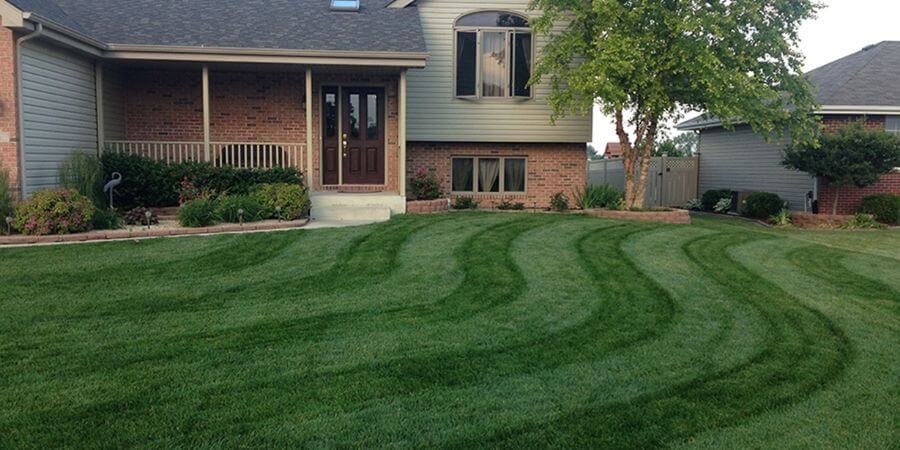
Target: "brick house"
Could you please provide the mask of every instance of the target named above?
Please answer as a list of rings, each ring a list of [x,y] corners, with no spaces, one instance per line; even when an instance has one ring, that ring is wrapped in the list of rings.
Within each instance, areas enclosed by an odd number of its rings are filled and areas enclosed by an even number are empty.
[[[730,189],[737,192],[764,191],[776,193],[788,201],[789,207],[794,210],[805,210],[811,208],[814,201],[821,212],[831,212],[834,195],[833,188],[805,173],[788,170],[781,166],[782,150],[787,143],[785,139],[768,141],[753,133],[749,126],[739,124],[732,130],[725,129],[717,119],[706,116],[700,116],[678,124],[677,129],[699,132],[700,175],[699,188],[701,192],[710,189]],[[817,112],[826,131],[833,131],[853,121],[864,120],[868,128],[900,133],[900,42],[885,41],[871,46],[808,72],[807,76],[816,88]],[[857,212],[862,197],[878,193],[900,194],[900,167],[893,172],[882,176],[879,182],[864,188],[850,187],[840,188],[838,214],[852,214]]]
[[[295,166],[303,171],[313,195],[313,213],[324,208],[359,205],[404,212],[409,180],[420,165],[432,169],[449,196],[473,196],[488,202],[504,199],[545,206],[553,193],[581,187],[585,180],[585,143],[590,140],[591,117],[571,116],[550,124],[549,86],[526,84],[546,37],[531,33],[527,0],[460,1],[447,5],[434,0],[198,0],[168,7],[148,2],[121,0],[0,0],[0,159],[21,195],[56,186],[58,165],[74,150],[136,153],[171,162],[194,160],[241,167]]]

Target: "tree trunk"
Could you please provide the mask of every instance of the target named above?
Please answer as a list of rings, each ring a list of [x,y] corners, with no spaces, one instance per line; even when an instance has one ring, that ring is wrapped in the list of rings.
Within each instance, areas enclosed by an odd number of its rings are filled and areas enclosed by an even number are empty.
[[[630,208],[633,203],[635,187],[634,180],[634,173],[635,153],[632,147],[627,133],[624,127],[624,122],[622,109],[616,109],[615,114],[615,119],[616,131],[622,150],[623,166],[625,182],[624,181],[625,194],[624,198],[625,206]]]
[[[635,191],[634,197],[632,204],[628,207],[640,209],[644,208],[644,204],[650,164],[652,159],[652,150],[655,143],[655,134],[657,130],[657,119],[651,118],[647,120],[648,125],[643,137],[640,141],[640,146],[636,149],[640,160],[640,172]]]
[[[834,195],[832,207],[832,215],[836,215],[837,213],[837,208],[840,190],[840,186],[833,186],[835,192]]]

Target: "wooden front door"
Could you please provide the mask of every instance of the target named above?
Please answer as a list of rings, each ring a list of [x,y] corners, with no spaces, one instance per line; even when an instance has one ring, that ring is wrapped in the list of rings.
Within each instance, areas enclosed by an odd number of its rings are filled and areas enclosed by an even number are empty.
[[[342,163],[343,184],[384,184],[384,159],[385,143],[384,97],[382,88],[349,88],[343,88],[342,127],[343,148]]]
[[[329,185],[348,184],[384,184],[385,170],[385,132],[384,89],[376,87],[324,87],[323,92],[323,137],[322,162],[323,184]]]

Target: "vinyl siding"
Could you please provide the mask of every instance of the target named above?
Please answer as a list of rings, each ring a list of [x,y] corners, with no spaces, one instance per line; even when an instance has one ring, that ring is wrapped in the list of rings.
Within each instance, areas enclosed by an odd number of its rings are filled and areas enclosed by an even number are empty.
[[[454,22],[461,15],[479,10],[499,10],[516,11],[533,16],[533,12],[527,13],[528,0],[493,1],[459,0],[448,1],[420,0],[417,4],[430,58],[425,69],[410,69],[408,76],[408,141],[501,142],[586,142],[591,140],[591,115],[560,118],[554,126],[550,122],[551,109],[546,100],[551,88],[545,83],[535,86],[533,99],[494,99],[466,100],[454,98],[453,71]],[[546,37],[536,36],[536,58],[540,59],[540,50],[547,41]]]
[[[103,68],[103,102],[104,132],[106,140],[126,140],[125,107],[125,91],[124,80],[122,71],[108,66]]]
[[[61,162],[74,151],[97,151],[97,119],[94,69],[92,61],[69,51],[40,42],[26,42],[22,49],[22,81],[24,162],[26,185],[25,195],[29,195],[37,190],[56,187],[58,183],[58,169]]]
[[[747,126],[741,126],[732,131],[719,128],[703,130],[700,137],[699,193],[712,189],[730,189],[736,191],[763,191],[776,193],[790,203],[789,208],[795,210],[803,210],[807,192],[813,189],[813,178],[805,173],[786,169],[781,165],[782,151],[786,144],[785,140],[774,140],[767,142]]]

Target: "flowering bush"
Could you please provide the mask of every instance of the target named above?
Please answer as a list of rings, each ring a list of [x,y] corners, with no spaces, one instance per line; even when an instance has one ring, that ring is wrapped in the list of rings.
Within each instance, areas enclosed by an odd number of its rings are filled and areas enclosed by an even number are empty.
[[[421,165],[416,171],[412,180],[412,192],[416,200],[433,200],[441,197],[443,192],[437,181],[433,171]]]
[[[185,177],[179,182],[179,205],[183,205],[194,200],[205,199],[209,199],[212,195],[211,191],[197,187],[192,181]]]
[[[14,228],[23,234],[32,235],[67,234],[87,231],[91,225],[94,212],[94,207],[91,200],[72,189],[58,189],[35,192],[31,199],[21,204],[16,210],[15,217],[13,223]]]

